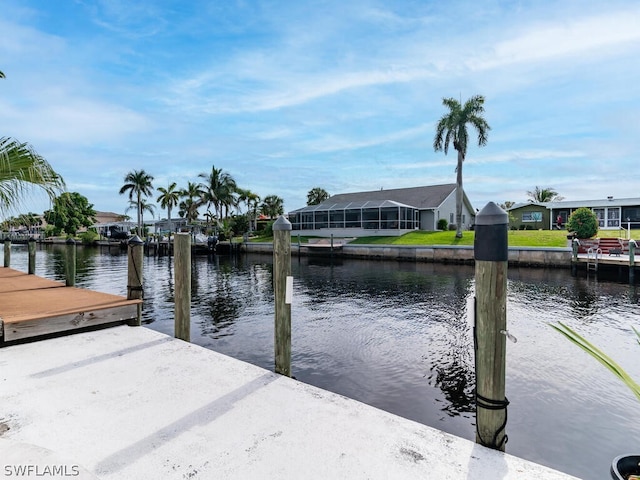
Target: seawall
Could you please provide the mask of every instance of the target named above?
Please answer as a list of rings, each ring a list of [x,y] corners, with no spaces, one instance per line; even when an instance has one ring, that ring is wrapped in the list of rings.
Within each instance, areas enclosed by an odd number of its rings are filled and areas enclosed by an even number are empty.
[[[367,244],[357,245],[343,245],[334,249],[328,248],[318,249],[309,247],[304,244],[298,245],[295,241],[292,245],[292,256],[319,256],[341,258],[353,258],[440,263],[459,264],[474,264],[474,250],[472,246],[420,246],[398,245],[371,245]],[[509,247],[508,260],[510,265],[540,267],[571,268],[572,252],[571,248],[563,247],[539,247]],[[273,253],[273,245],[269,243],[248,242],[242,244],[241,251],[249,253]]]

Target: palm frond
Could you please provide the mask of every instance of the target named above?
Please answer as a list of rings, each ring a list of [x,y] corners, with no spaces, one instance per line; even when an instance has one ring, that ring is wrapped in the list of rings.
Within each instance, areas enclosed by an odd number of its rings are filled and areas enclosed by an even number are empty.
[[[559,332],[572,342],[578,346],[597,360],[612,372],[617,377],[625,383],[640,401],[640,384],[634,381],[626,371],[608,355],[565,324],[558,322],[558,325],[550,324],[552,328]],[[640,332],[634,328],[634,331],[639,338],[640,344]]]
[[[65,183],[61,176],[54,171],[50,164],[27,144],[8,137],[1,137],[0,142],[0,211],[6,210],[21,202],[35,188],[41,189],[52,199],[65,189]]]

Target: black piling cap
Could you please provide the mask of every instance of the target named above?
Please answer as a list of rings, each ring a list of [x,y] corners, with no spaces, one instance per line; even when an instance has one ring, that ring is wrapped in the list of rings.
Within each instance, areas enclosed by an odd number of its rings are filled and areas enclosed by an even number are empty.
[[[138,235],[135,235],[129,239],[128,244],[129,245],[137,246],[138,245],[143,245],[144,243],[140,238]]]
[[[508,261],[508,214],[493,202],[490,202],[476,215],[475,224],[474,256],[475,260],[488,261]]]

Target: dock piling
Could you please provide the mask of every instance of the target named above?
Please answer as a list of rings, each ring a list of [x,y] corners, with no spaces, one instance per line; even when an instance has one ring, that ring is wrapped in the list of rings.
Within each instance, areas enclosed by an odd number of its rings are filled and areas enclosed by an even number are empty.
[[[9,269],[10,265],[11,242],[10,238],[5,238],[4,241],[4,267]]]
[[[144,243],[137,234],[128,241],[128,272],[127,295],[127,299],[143,299],[143,269]],[[137,304],[137,314],[136,319],[131,321],[128,325],[135,326],[141,326],[141,316],[142,304]]]
[[[275,372],[287,376],[291,377],[291,300],[287,293],[287,282],[290,290],[291,262],[291,234],[292,226],[290,222],[281,215],[273,225],[273,250],[274,258],[273,265],[274,287],[275,315]]]
[[[65,243],[66,244],[65,267],[66,286],[75,286],[76,268],[76,243],[74,239],[68,238]]]
[[[36,256],[36,241],[32,236],[28,241],[28,274],[35,274]]]
[[[175,281],[175,318],[174,337],[190,343],[190,317],[191,295],[191,237],[189,233],[176,233],[174,237]]]
[[[506,322],[506,304],[508,257],[508,215],[493,202],[489,202],[476,216],[476,231],[474,245],[476,293],[474,331],[476,382],[476,443],[491,448],[504,451],[507,438],[505,431],[507,419],[507,409],[508,401],[505,396],[506,338],[508,334]]]

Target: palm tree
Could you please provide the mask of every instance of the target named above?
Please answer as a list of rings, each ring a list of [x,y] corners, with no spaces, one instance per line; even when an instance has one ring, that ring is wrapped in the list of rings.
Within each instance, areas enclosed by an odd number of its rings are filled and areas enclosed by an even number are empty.
[[[143,170],[133,170],[124,177],[125,184],[121,187],[119,194],[129,193],[129,200],[137,206],[137,217],[138,231],[139,235],[142,235],[143,228],[142,221],[142,212],[143,196],[147,197],[151,195],[153,189],[152,182],[154,177],[148,174]]]
[[[187,222],[192,222],[198,219],[198,209],[202,204],[202,192],[198,184],[189,181],[185,189],[180,190],[180,197],[185,198],[185,200],[179,203],[179,215],[182,217],[186,217]]]
[[[309,206],[313,205],[317,205],[328,199],[330,196],[328,192],[322,188],[318,187],[315,187],[308,192],[307,197],[307,205]]]
[[[178,205],[180,197],[180,191],[176,190],[176,182],[172,182],[167,188],[161,187],[157,189],[161,194],[157,197],[156,201],[160,203],[161,208],[167,209],[168,220],[169,242],[171,239],[172,227],[171,214],[172,208]]]
[[[207,210],[213,204],[218,222],[220,221],[223,206],[227,207],[227,214],[230,206],[234,205],[235,201],[234,195],[236,191],[237,187],[236,183],[232,176],[221,169],[217,169],[213,165],[210,173],[201,173],[197,176],[205,180],[200,185],[203,202],[207,202]]]
[[[462,210],[463,196],[462,165],[466,155],[469,135],[468,134],[467,124],[471,124],[476,130],[478,134],[478,147],[486,145],[488,132],[491,128],[483,117],[484,109],[484,96],[476,95],[467,100],[464,105],[453,98],[443,98],[443,104],[450,110],[442,116],[437,125],[433,145],[435,152],[444,150],[445,156],[448,152],[449,145],[452,141],[454,149],[458,152],[457,164],[456,201],[456,221],[457,227],[456,238],[462,238]]]
[[[552,188],[543,188],[536,186],[533,191],[526,191],[529,198],[529,202],[533,202],[540,203],[556,201],[561,201],[565,198],[561,196]]]
[[[130,200],[130,205],[125,212],[131,209],[135,209],[140,212],[140,219],[142,227],[138,229],[138,235],[141,237],[145,236],[144,233],[144,212],[147,211],[153,216],[155,212],[155,205],[153,204],[147,203],[145,199],[141,199],[139,203],[133,200]]]
[[[35,188],[42,188],[52,201],[57,195],[65,190],[65,184],[63,178],[53,170],[50,164],[27,144],[8,137],[0,137],[0,213],[4,212],[10,208],[15,207]],[[0,78],[5,78],[4,72],[0,71]]]
[[[1,137],[0,142],[0,213],[15,207],[35,188],[42,188],[51,200],[66,189],[63,178],[53,170],[50,164],[27,144],[8,137]]]
[[[238,202],[245,202],[247,209],[247,216],[249,227],[249,234],[252,230],[252,218],[255,214],[257,209],[257,205],[260,201],[260,197],[256,194],[247,189],[236,189],[238,196]]]
[[[261,205],[261,209],[262,213],[272,219],[279,215],[283,214],[284,210],[283,205],[283,200],[279,197],[275,195],[268,195],[263,201]]]

